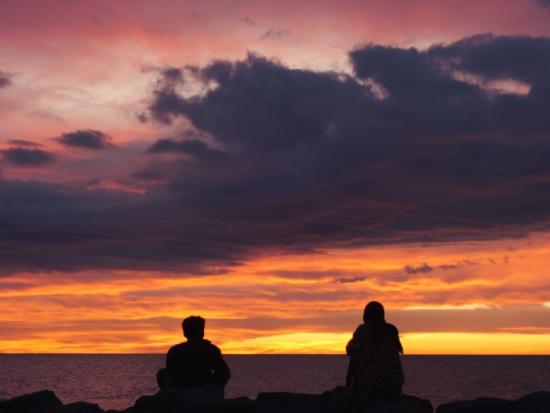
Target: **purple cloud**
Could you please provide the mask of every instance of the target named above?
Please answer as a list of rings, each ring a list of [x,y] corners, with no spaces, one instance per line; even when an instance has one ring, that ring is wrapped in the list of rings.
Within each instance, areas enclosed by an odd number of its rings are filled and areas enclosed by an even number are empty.
[[[91,150],[102,150],[110,148],[113,146],[111,137],[100,131],[88,129],[89,130],[79,130],[72,132],[63,134],[56,139],[65,146],[80,148]]]
[[[52,153],[38,149],[18,148],[10,148],[0,151],[0,152],[8,163],[22,167],[36,167],[45,165],[53,161],[54,157]]]
[[[1,71],[0,72],[0,89],[8,86],[12,83],[9,75]]]
[[[517,36],[499,37],[483,35],[422,51],[370,45],[355,49],[350,54],[354,75],[297,69],[253,55],[239,62],[219,61],[200,67],[160,70],[148,115],[159,122],[191,124],[197,134],[179,139],[162,139],[152,144],[146,157],[152,162],[132,175],[149,189],[139,195],[33,182],[0,181],[0,222],[5,224],[0,236],[0,268],[4,271],[57,269],[71,271],[87,268],[134,268],[211,273],[242,262],[259,250],[311,251],[325,248],[409,242],[438,242],[523,236],[532,231],[550,227],[550,186],[544,182],[550,173],[550,143],[540,137],[550,133],[550,78],[541,68],[550,65],[550,39]],[[497,93],[456,76],[460,71],[485,81],[509,79],[530,85],[529,94]],[[212,85],[202,95],[190,96],[178,92],[190,81]],[[54,238],[56,242],[45,254],[39,251]],[[372,84],[386,91],[383,98],[374,91]],[[170,157],[154,156],[160,153],[179,155]],[[80,148],[97,145],[86,141]]]
[[[148,150],[149,153],[181,153],[195,156],[199,158],[213,160],[221,159],[227,154],[223,151],[214,149],[204,142],[197,139],[179,140],[181,141],[170,139],[158,139]]]

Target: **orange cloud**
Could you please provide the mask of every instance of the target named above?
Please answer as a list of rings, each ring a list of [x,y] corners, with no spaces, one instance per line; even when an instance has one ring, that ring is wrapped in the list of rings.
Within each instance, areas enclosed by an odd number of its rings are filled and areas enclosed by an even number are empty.
[[[470,354],[548,353],[550,332],[547,279],[544,272],[550,255],[550,234],[537,234],[525,239],[431,245],[408,245],[335,250],[307,254],[262,256],[251,260],[225,274],[206,276],[127,271],[98,274],[19,274],[0,279],[0,327],[3,331],[0,352],[162,352],[171,344],[181,340],[180,320],[190,314],[200,314],[207,318],[207,334],[228,353],[341,353],[355,326],[360,323],[362,307],[371,299],[381,300],[387,307],[387,319],[399,326],[407,354],[453,353]],[[424,265],[432,267],[432,271],[407,274],[407,269]],[[351,277],[361,275],[355,282],[342,283],[334,280],[336,275]]]

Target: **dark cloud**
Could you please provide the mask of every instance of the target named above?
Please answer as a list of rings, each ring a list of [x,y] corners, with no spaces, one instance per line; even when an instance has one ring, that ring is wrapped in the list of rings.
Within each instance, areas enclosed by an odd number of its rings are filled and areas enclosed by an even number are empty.
[[[436,267],[444,271],[452,270],[455,269],[459,268],[459,265],[457,264],[443,264]]]
[[[223,151],[211,148],[203,141],[196,139],[183,140],[179,141],[171,139],[160,139],[151,146],[148,151],[150,153],[182,153],[194,156],[198,158],[213,160],[223,159],[227,154]]]
[[[549,7],[550,5],[550,0],[534,0],[536,1],[541,5],[544,7]]]
[[[194,197],[204,188],[204,196],[215,204],[218,194],[226,196],[249,189],[250,205],[267,202],[270,215],[291,218],[293,230],[305,237],[369,240],[394,239],[429,239],[428,228],[454,228],[452,238],[466,238],[488,235],[480,229],[492,223],[492,237],[517,231],[509,226],[527,209],[546,215],[539,204],[528,202],[513,191],[533,188],[536,178],[548,172],[548,143],[536,135],[550,130],[544,109],[533,102],[534,96],[492,96],[481,87],[455,79],[437,49],[424,52],[368,45],[351,53],[358,78],[375,81],[388,92],[387,98],[382,100],[355,79],[341,75],[289,69],[253,55],[241,63],[218,62],[196,71],[204,82],[216,82],[218,87],[201,97],[185,98],[169,87],[158,90],[151,111],[157,119],[167,122],[178,116],[185,116],[199,129],[215,137],[234,160],[227,170],[235,171],[222,183],[206,173],[201,184],[179,181],[179,188],[185,190],[193,186]],[[498,39],[486,37],[482,41],[470,42],[470,48],[485,47]],[[285,201],[278,203],[266,201],[264,190]],[[236,166],[246,165],[255,172],[249,176]],[[515,110],[516,104],[532,107],[528,112]],[[547,192],[538,191],[536,197],[548,197]],[[432,233],[435,239],[445,238],[442,233]],[[310,209],[307,218],[303,215],[308,205]]]
[[[12,164],[23,167],[36,167],[45,165],[53,161],[54,157],[52,153],[38,149],[18,148],[10,148],[0,151],[6,161]]]
[[[161,180],[163,179],[163,175],[160,171],[160,170],[153,168],[143,168],[131,174],[131,176],[138,179],[138,180],[149,181],[156,181]]]
[[[136,114],[136,117],[140,123],[144,124],[148,122],[148,117],[146,113],[141,112]]]
[[[228,265],[237,265],[258,251],[285,250],[296,254],[326,248],[413,242],[429,243],[524,236],[531,231],[550,228],[550,159],[549,74],[540,68],[550,65],[550,57],[546,52],[550,39],[483,35],[422,51],[368,44],[349,53],[355,75],[296,69],[253,55],[237,62],[217,61],[203,67],[170,68],[160,71],[148,115],[159,122],[190,124],[196,133],[176,139],[158,140],[149,150],[151,163],[133,175],[149,190],[141,195],[4,181],[0,187],[0,252],[0,269],[150,268],[213,273]],[[527,83],[529,93],[494,92],[485,83],[498,80]],[[156,156],[152,153],[174,153],[182,156]],[[200,95],[179,92],[200,89]]]
[[[365,281],[369,278],[365,276],[353,276],[351,277],[339,277],[334,279],[336,283],[353,283]]]
[[[411,274],[428,273],[433,271],[435,269],[429,265],[425,263],[422,264],[418,266],[411,266],[407,265],[404,269],[405,273],[410,275]]]
[[[0,88],[3,88],[8,86],[11,85],[11,80],[9,75],[1,71],[0,72]]]
[[[172,67],[168,67],[160,70],[162,82],[165,86],[173,87],[183,83],[184,81],[184,76],[183,72],[180,68]]]
[[[79,130],[72,132],[63,134],[56,139],[61,143],[66,146],[86,149],[91,150],[102,150],[107,149],[113,146],[111,137],[100,131],[88,129],[89,130]]]
[[[214,222],[197,222],[192,218],[181,216],[181,210],[160,197],[145,197],[117,191],[89,190],[73,186],[19,181],[0,180],[0,266],[3,275],[23,270],[38,271],[74,271],[86,268],[95,269],[136,269],[153,270],[180,269],[199,274],[218,273],[228,266],[238,263],[238,257],[243,256],[244,245],[249,244],[251,235],[244,233],[231,235]]]

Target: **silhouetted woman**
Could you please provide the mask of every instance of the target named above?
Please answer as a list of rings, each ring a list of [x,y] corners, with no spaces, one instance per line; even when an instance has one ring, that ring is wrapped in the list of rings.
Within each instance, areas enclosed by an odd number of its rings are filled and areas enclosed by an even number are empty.
[[[404,383],[404,377],[400,359],[400,354],[403,350],[399,337],[398,329],[393,325],[386,322],[384,316],[384,308],[381,303],[374,301],[368,303],[365,308],[363,317],[364,323],[358,326],[346,347],[346,352],[350,359],[346,383],[347,387],[366,395],[372,400],[382,400],[400,397],[402,387]]]

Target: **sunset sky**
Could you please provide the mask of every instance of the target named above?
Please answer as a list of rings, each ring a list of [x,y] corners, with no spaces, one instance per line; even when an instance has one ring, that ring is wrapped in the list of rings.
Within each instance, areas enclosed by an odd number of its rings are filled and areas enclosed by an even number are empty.
[[[207,336],[226,353],[342,353],[369,300],[379,300],[386,306],[387,320],[397,325],[407,354],[550,354],[550,0],[286,0],[268,1],[238,0],[4,0],[0,4],[0,352],[161,353],[181,339],[180,319],[198,313],[207,319]]]

